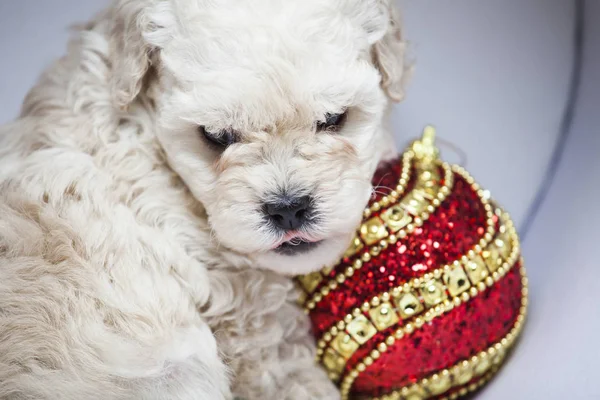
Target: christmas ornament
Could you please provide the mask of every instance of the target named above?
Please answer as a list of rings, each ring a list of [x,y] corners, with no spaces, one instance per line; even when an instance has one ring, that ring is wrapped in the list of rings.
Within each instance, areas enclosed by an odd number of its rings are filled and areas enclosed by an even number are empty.
[[[317,360],[340,387],[343,399],[362,398],[383,400],[454,399],[473,391],[488,381],[498,369],[522,328],[527,307],[527,281],[520,253],[519,239],[509,215],[492,200],[488,191],[481,188],[463,168],[442,162],[434,143],[435,130],[427,126],[421,139],[412,143],[399,160],[385,164],[376,172],[373,183],[377,191],[364,213],[364,218],[349,248],[337,265],[297,278],[302,291],[301,303],[311,318],[318,347]]]

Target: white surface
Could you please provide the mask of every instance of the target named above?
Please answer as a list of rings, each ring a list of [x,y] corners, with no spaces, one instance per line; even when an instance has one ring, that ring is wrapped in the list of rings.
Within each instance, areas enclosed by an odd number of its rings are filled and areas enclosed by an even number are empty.
[[[108,0],[0,0],[0,123],[4,123],[14,118],[18,115],[23,97],[34,83],[44,68],[48,66],[56,59],[65,54],[69,33],[69,27],[86,20],[108,3]]]
[[[558,126],[565,104],[572,62],[573,2],[564,0],[489,1],[456,0],[450,1],[415,0],[400,0],[406,35],[415,63],[414,77],[408,87],[406,101],[400,104],[394,117],[398,140],[403,141],[418,134],[426,123],[437,125],[438,135],[466,152],[468,161],[465,166],[482,185],[491,191],[496,199],[509,210],[519,226],[532,199],[547,165],[558,131]],[[457,160],[449,149],[442,147],[444,157],[453,162]]]
[[[576,400],[600,399],[600,351],[598,347],[600,332],[600,291],[598,287],[600,280],[600,260],[598,253],[600,238],[600,46],[600,1],[590,0],[586,12],[587,40],[584,57],[583,81],[572,133],[561,168],[549,194],[548,201],[543,207],[524,247],[524,253],[530,280],[530,312],[522,340],[510,361],[482,395],[487,400],[555,399]]]

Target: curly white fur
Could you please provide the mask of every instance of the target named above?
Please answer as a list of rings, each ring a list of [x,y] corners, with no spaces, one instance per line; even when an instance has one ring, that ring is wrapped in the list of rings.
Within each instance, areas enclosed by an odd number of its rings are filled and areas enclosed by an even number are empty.
[[[309,272],[335,260],[344,249],[371,191],[370,176],[392,142],[383,125],[390,101],[402,96],[403,46],[389,0],[221,0],[118,0],[77,32],[66,56],[48,69],[26,99],[20,119],[0,129],[0,399],[232,399],[335,399],[340,396],[323,371],[313,363],[315,350],[308,319],[294,303],[296,294],[289,275]],[[323,243],[307,255],[288,257],[272,252],[283,236],[265,227],[261,214],[262,200],[276,189],[313,194],[319,217],[319,225],[301,234]],[[241,142],[217,155],[196,132],[199,124],[215,129],[234,128],[241,134]],[[314,132],[315,120],[347,108],[350,116],[343,131],[336,134]]]

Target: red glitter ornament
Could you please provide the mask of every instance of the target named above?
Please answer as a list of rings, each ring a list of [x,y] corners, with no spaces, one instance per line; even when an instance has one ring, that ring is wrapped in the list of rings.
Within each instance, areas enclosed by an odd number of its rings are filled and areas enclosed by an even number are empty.
[[[433,142],[435,132],[429,126],[420,140],[415,141],[399,160],[383,164],[372,179],[377,189],[366,210],[363,221],[352,244],[337,266],[297,278],[303,292],[302,303],[311,318],[318,347],[318,358],[333,380],[339,384],[343,398],[414,399],[459,397],[487,382],[499,366],[521,329],[526,311],[526,281],[517,234],[508,214],[489,199],[489,194],[478,186],[463,168],[442,163]]]

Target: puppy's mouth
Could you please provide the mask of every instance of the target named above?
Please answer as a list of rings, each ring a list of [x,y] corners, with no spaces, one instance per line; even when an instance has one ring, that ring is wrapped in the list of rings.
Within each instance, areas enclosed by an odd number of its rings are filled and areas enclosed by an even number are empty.
[[[292,256],[306,253],[312,250],[318,246],[322,241],[308,241],[298,238],[294,238],[294,239],[286,241],[282,243],[277,247],[274,250],[276,253],[287,256]]]

